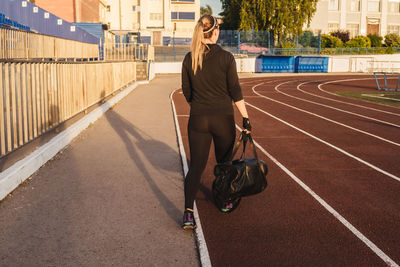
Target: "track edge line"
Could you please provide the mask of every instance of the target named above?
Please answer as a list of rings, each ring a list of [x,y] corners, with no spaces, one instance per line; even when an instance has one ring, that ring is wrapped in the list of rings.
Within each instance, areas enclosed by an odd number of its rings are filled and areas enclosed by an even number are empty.
[[[199,251],[200,259],[201,266],[207,267],[212,266],[208,250],[203,231],[202,230],[201,223],[196,203],[195,201],[194,206],[194,215],[197,222],[197,227],[195,231],[196,243]],[[182,136],[180,130],[176,112],[175,105],[172,97],[173,97],[174,93],[180,89],[176,89],[171,92],[170,97],[174,118],[176,134],[177,134],[178,145],[181,158],[183,174],[184,178],[188,171],[187,159],[185,151],[183,145]]]

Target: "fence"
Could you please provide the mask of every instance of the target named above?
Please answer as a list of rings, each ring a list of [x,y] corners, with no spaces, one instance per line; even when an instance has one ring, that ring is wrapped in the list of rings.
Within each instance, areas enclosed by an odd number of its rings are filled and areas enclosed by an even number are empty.
[[[153,60],[154,58],[154,47],[147,44],[122,43],[113,42],[107,42],[99,49],[104,49],[104,60],[123,60],[121,61],[128,60],[134,60],[138,61]]]
[[[340,48],[327,48],[321,47],[321,37],[309,31],[304,32],[302,35],[289,38],[284,38],[279,42],[275,40],[272,34],[267,31],[244,31],[222,30],[221,29],[218,42],[224,49],[229,51],[237,57],[255,57],[261,54],[268,55],[298,56],[327,55],[352,55],[387,54],[400,53],[400,47],[383,47],[361,48],[342,47]],[[155,61],[159,62],[168,61],[182,61],[185,55],[190,49],[190,38],[185,45],[177,45],[173,40],[168,46],[158,47],[155,48]]]
[[[40,59],[55,59],[53,60],[62,59],[99,59],[99,48],[97,44],[91,44],[49,36],[13,29],[0,28],[0,59],[21,59],[25,60]]]
[[[368,72],[381,72],[396,73],[400,73],[400,61],[384,61],[370,60],[372,61],[368,61],[368,69],[367,67]]]
[[[80,112],[86,109],[122,87],[136,80],[136,62],[130,62],[65,63],[51,63],[39,62],[35,63],[23,62],[1,62],[0,67],[0,158],[41,135]]]

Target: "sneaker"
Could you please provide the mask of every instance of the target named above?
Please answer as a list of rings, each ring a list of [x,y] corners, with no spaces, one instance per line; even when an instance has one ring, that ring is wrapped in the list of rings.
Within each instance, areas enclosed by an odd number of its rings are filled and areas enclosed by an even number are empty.
[[[182,227],[184,230],[195,229],[196,227],[196,223],[194,218],[193,211],[189,209],[187,209],[184,211]]]
[[[236,209],[238,206],[240,202],[241,198],[237,198],[229,202],[225,202],[221,208],[220,209],[221,211],[225,213],[229,213]]]

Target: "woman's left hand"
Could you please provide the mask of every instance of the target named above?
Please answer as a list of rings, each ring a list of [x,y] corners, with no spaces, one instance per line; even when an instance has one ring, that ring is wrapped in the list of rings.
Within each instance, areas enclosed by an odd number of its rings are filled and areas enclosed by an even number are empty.
[[[247,133],[245,134],[250,134],[252,129],[249,119],[250,118],[243,117],[243,125],[244,131]]]

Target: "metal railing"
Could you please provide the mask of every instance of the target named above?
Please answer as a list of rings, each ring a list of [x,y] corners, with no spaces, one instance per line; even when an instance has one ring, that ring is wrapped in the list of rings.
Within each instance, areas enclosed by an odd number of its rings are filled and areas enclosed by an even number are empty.
[[[138,61],[145,61],[154,59],[154,47],[150,45],[146,44],[123,43],[109,42],[105,42],[102,48],[104,52],[104,60],[121,61],[129,60]]]
[[[368,72],[379,72],[396,73],[400,73],[400,61],[384,61],[370,60],[372,61],[368,61],[368,66],[367,68]]]
[[[99,59],[99,48],[98,44],[94,44],[86,43],[60,38],[45,35],[19,30],[4,28],[0,28],[0,59],[6,60],[10,59],[15,60],[15,59],[26,60],[49,59],[53,60],[66,59]]]

